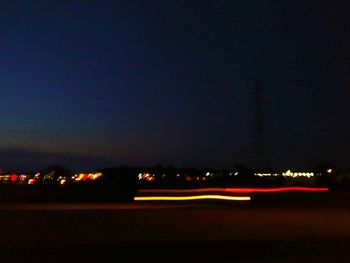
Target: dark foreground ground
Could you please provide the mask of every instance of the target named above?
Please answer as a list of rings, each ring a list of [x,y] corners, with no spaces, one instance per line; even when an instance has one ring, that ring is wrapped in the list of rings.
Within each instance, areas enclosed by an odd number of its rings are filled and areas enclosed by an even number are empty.
[[[236,203],[226,202],[156,203],[114,204],[0,204],[0,262],[350,262],[350,206],[347,194],[328,194],[322,197],[303,201],[265,202]]]

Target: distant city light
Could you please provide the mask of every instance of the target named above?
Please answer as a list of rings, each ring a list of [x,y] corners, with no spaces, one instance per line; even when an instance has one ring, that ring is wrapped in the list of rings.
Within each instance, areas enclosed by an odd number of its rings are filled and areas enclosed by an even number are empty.
[[[155,175],[148,173],[139,173],[138,178],[140,180],[145,180],[151,182],[155,180]],[[164,178],[163,175],[162,177]]]
[[[291,170],[287,170],[287,171],[282,173],[283,176],[286,177],[305,177],[309,178],[314,176],[314,173],[312,172],[291,172]]]
[[[85,173],[75,174],[72,178],[73,180],[77,182],[82,181],[90,180],[93,181],[103,176],[103,174],[99,172],[97,173]]]
[[[261,177],[269,176],[273,176],[272,175],[271,173],[256,173],[253,175]]]
[[[36,180],[37,179],[32,179],[34,178],[28,180],[28,185],[30,185],[35,184]]]
[[[18,175],[14,174],[12,174],[10,178],[11,178],[12,183],[15,183],[18,177]]]
[[[281,176],[282,175],[284,177],[294,177],[292,178],[301,177],[305,177],[310,178],[314,176],[314,173],[312,172],[293,172],[290,170],[286,170],[288,171],[281,173],[283,174],[277,173],[256,173],[253,175],[261,177]]]

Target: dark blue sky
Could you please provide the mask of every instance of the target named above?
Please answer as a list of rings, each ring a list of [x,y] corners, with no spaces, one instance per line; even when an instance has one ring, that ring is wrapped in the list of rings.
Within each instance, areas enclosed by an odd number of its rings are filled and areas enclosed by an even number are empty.
[[[346,1],[273,1],[137,1],[0,1],[0,167],[18,169],[43,166],[52,162],[66,162],[72,169],[112,165],[152,165],[159,163],[164,165],[229,167],[235,162],[251,163],[253,132],[253,83],[255,78],[260,78],[264,87],[266,138],[271,165],[281,168],[306,168],[323,161],[329,161],[342,166],[347,166],[350,141],[349,109],[350,67],[350,8]]]

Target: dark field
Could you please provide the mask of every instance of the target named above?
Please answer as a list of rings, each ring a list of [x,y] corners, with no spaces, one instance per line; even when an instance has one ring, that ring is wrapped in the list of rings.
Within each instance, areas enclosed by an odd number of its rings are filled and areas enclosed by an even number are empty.
[[[217,202],[155,203],[117,204],[0,204],[0,224],[1,228],[0,241],[1,250],[0,262],[211,262],[350,262],[350,208],[348,194],[328,194],[320,196],[319,202],[316,197],[309,200],[295,202],[287,201],[275,203],[271,201],[243,203]]]

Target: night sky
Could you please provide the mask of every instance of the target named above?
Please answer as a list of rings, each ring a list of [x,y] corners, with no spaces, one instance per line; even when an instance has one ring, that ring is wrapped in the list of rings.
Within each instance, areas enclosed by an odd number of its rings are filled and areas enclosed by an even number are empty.
[[[24,1],[2,0],[0,7],[0,169],[32,169],[55,163],[61,163],[73,169],[89,169],[115,165],[147,166],[158,164],[165,166],[230,168],[234,162],[252,164],[254,132],[254,100],[253,85],[256,78],[261,80],[264,93],[265,133],[269,164],[280,169],[306,169],[326,160],[340,167],[348,167],[350,152],[349,101],[350,97],[350,7],[347,1],[202,1],[173,1],[169,0],[159,1]]]

